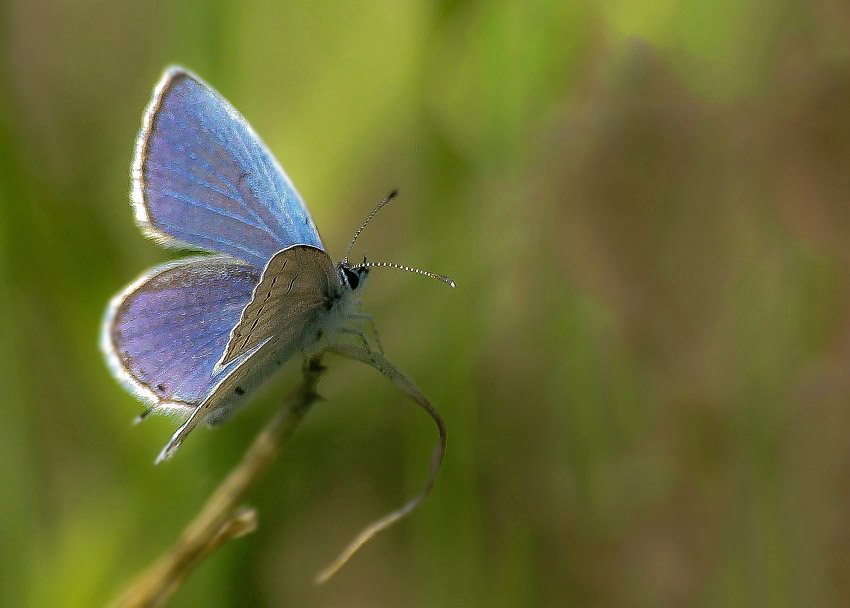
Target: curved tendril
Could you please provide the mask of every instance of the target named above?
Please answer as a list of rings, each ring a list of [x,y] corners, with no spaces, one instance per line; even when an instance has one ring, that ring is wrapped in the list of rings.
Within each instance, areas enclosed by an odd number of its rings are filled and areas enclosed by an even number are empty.
[[[331,352],[355,359],[372,366],[392,381],[401,391],[420,405],[431,417],[438,429],[439,439],[432,453],[429,477],[423,489],[414,497],[402,506],[377,520],[361,531],[333,562],[320,572],[314,579],[315,584],[324,583],[343,567],[358,550],[376,535],[411,512],[422,502],[432,489],[445,454],[447,434],[445,424],[436,409],[419,390],[410,378],[380,354],[367,351],[359,347],[344,345],[338,345],[327,349]]]

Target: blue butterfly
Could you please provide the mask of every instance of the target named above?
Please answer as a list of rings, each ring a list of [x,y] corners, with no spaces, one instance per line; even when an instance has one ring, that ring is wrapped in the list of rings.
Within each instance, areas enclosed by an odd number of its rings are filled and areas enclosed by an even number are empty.
[[[191,257],[153,267],[110,301],[102,331],[101,345],[113,374],[147,406],[147,413],[170,414],[184,422],[159,455],[158,462],[172,455],[192,429],[203,421],[215,426],[228,419],[266,379],[294,355],[310,356],[335,345],[347,335],[364,340],[362,326],[372,318],[360,313],[356,294],[364,288],[370,267],[385,266],[412,271],[455,285],[448,277],[387,262],[350,263],[348,257],[357,237],[378,210],[390,201],[393,194],[380,202],[356,233],[342,262],[334,263],[328,256],[306,206],[279,164],[240,113],[204,81],[186,70],[175,66],[164,73],[143,116],[132,165],[132,205],[136,222],[145,234],[168,248],[201,250],[210,254]]]

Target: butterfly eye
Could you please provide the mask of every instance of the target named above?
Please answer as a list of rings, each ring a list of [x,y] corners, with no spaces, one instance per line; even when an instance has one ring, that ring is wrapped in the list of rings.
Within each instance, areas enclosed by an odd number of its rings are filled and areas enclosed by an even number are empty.
[[[352,290],[356,290],[360,282],[360,278],[358,273],[348,268],[343,268],[343,272],[345,276],[347,282],[349,286]]]

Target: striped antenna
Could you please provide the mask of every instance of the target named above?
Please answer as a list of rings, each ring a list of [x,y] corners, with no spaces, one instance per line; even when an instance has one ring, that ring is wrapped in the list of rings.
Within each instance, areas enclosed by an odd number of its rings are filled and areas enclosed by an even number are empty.
[[[366,262],[351,266],[351,269],[377,267],[385,267],[398,269],[426,276],[443,282],[452,287],[456,287],[456,284],[454,280],[447,276],[416,268],[390,262]]]
[[[345,265],[349,265],[349,256],[357,239],[361,233],[368,224],[379,211],[397,196],[399,190],[392,190],[384,199],[380,201],[374,209],[366,218],[354,235],[346,252],[343,262]]]

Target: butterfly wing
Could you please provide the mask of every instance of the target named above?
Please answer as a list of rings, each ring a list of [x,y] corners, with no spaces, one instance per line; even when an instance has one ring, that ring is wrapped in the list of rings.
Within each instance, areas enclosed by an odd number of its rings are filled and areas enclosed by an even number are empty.
[[[302,200],[281,167],[241,114],[210,86],[186,70],[175,67],[165,71],[145,112],[132,167],[132,200],[136,221],[145,233],[167,246],[196,249],[229,254],[262,268],[275,252],[295,244],[304,244],[323,248],[318,233]]]
[[[329,311],[342,294],[333,264],[325,251],[307,246],[293,246],[274,255],[267,265],[239,319],[233,321],[226,348],[212,371],[216,378],[222,378],[192,413],[190,418],[177,430],[159,455],[158,462],[171,456],[190,432],[203,420],[222,422],[229,413],[229,408],[223,404],[234,392],[254,390],[265,378],[297,351],[315,347],[325,329]]]
[[[261,343],[270,339],[277,343],[286,343],[299,339],[304,329],[317,322],[320,311],[331,308],[343,292],[332,261],[324,251],[309,246],[294,246],[274,255],[267,265],[249,303],[242,312],[241,317],[230,333],[230,338],[216,368],[224,367]]]
[[[235,368],[241,361],[234,361],[228,369],[213,377],[213,370],[226,345],[232,328],[238,321],[260,277],[258,268],[228,256],[206,256],[185,259],[155,267],[114,298],[108,308],[102,331],[101,344],[113,373],[130,391],[154,410],[188,417],[210,393],[231,368]]]

